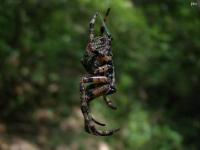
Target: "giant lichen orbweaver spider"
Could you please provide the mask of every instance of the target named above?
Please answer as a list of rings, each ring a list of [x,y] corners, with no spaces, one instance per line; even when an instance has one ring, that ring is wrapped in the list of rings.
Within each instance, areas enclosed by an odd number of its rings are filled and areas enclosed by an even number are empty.
[[[90,111],[89,105],[91,101],[98,97],[103,96],[103,98],[106,103],[110,108],[115,109],[116,109],[116,107],[107,97],[107,96],[116,92],[115,81],[115,75],[112,57],[112,53],[111,48],[112,38],[110,33],[107,28],[105,23],[109,14],[110,10],[109,8],[107,11],[104,20],[98,12],[94,15],[90,22],[89,27],[89,41],[87,46],[85,52],[84,56],[81,61],[84,67],[88,74],[81,78],[80,84],[81,106],[81,110],[83,114],[84,118],[85,125],[85,129],[88,133],[100,136],[106,136],[111,135],[119,130],[119,129],[108,130],[104,131],[96,129],[95,124],[95,123],[102,126],[106,125],[97,121],[91,116]],[[99,16],[102,22],[102,25],[100,29],[101,35],[96,37],[95,36],[94,31],[94,27],[97,16]]]

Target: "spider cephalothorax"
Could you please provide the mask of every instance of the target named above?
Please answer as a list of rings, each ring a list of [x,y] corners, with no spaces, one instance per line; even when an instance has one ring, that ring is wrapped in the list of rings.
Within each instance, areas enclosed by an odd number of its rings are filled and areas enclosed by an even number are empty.
[[[115,132],[119,130],[119,129],[110,130],[106,131],[97,130],[95,126],[95,123],[99,125],[105,126],[105,124],[103,124],[97,121],[91,116],[89,106],[90,102],[95,99],[94,98],[102,96],[104,100],[109,107],[113,109],[116,109],[115,105],[107,98],[107,95],[113,94],[116,90],[115,85],[115,75],[112,57],[112,53],[111,48],[112,38],[105,24],[106,19],[109,13],[110,9],[108,9],[108,10],[104,19],[104,21],[98,12],[93,17],[90,22],[89,33],[89,40],[84,56],[82,60],[82,63],[88,74],[82,78],[80,82],[81,104],[81,109],[84,117],[85,123],[85,129],[88,133],[102,136],[111,135]],[[101,19],[103,24],[101,27],[101,35],[96,37],[95,38],[94,31],[94,25],[97,17],[98,15]],[[85,84],[90,84],[86,86],[85,88]]]

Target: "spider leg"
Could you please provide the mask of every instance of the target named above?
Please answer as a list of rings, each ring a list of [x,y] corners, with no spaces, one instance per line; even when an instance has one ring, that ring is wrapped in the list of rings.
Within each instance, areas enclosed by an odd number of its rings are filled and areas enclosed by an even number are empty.
[[[88,91],[97,87],[101,86],[103,84],[91,84],[86,87],[86,91]],[[92,120],[97,124],[103,126],[104,126],[106,125],[94,119],[94,117],[92,117]]]
[[[107,105],[108,106],[113,109],[117,109],[117,108],[112,102],[105,94],[103,97],[103,98]]]
[[[120,130],[120,128],[115,129],[111,130],[101,131],[103,130],[97,130],[92,122],[91,124],[90,122],[90,126],[91,130],[94,135],[103,136],[108,136],[112,135],[116,132]]]
[[[104,63],[109,64],[112,60],[112,56],[104,55],[102,55],[96,58],[96,59],[102,63]]]
[[[97,68],[94,72],[95,75],[105,73],[112,70],[112,66],[107,64],[102,66]]]
[[[106,65],[108,64],[105,65],[100,67],[94,71],[94,74],[100,74],[105,73],[109,71],[112,71],[112,66],[110,65]],[[112,102],[109,98],[108,99],[106,95],[104,95],[103,98],[107,105],[108,106],[113,109],[117,109],[117,108]]]
[[[105,65],[100,67],[94,71],[94,74],[100,74],[105,73],[112,70],[112,66],[110,65],[106,65],[108,64]],[[113,109],[117,109],[117,107],[113,104],[109,98],[108,99],[106,95],[104,95],[103,98],[107,105],[108,106]]]
[[[80,86],[80,91],[81,105],[81,110],[84,117],[85,122],[87,122],[91,120],[92,118],[89,114],[88,116],[89,112],[89,107],[85,99],[86,99],[86,94],[85,90],[86,90],[83,82],[82,81],[81,79]],[[85,123],[85,129],[88,133],[89,131],[87,127]]]
[[[119,129],[110,130],[106,130],[104,131],[96,129],[94,122],[91,120],[86,124],[88,124],[87,129],[86,131],[90,131],[88,133],[100,136],[108,136],[113,134],[113,133],[118,131]],[[89,102],[94,99],[94,98],[102,95],[107,93],[110,89],[110,88],[109,84],[105,84],[105,85],[100,86],[102,87],[98,87],[96,88],[91,90],[88,98],[88,102]]]
[[[98,83],[107,83],[108,81],[106,77],[102,76],[96,77],[92,77],[86,76],[84,77],[83,77],[80,83],[80,87],[81,103],[81,109],[86,123],[87,122],[90,120],[92,120],[99,125],[104,126],[106,125],[102,123],[99,123],[101,122],[95,120],[90,114],[89,105],[88,98],[92,99],[95,97],[88,97],[88,95],[92,96],[93,95],[92,92],[87,92],[91,94],[86,95],[86,90],[88,91],[92,91],[90,90],[96,87],[98,87]],[[87,87],[86,89],[84,85],[85,83],[89,83],[92,82],[96,84],[92,84],[88,86]]]
[[[111,135],[115,132],[119,130],[120,129],[108,130],[104,131],[98,130],[96,129],[95,124],[96,123],[100,125],[105,125],[101,123],[100,123],[92,118],[91,114],[89,112],[89,103],[95,98],[99,96],[104,95],[108,92],[110,88],[109,84],[106,84],[109,82],[107,77],[103,76],[96,76],[94,77],[83,77],[80,84],[81,98],[81,109],[84,117],[85,123],[85,128],[86,132],[90,133],[91,134],[102,136],[106,136]],[[90,83],[90,82],[98,84],[104,83],[104,84],[100,86],[93,89],[91,89],[86,92],[85,87],[84,89],[84,84],[86,83]]]
[[[91,20],[90,19],[89,30],[89,40],[92,41],[93,41],[94,37],[94,27],[96,20],[96,18],[98,14],[98,13],[97,11]]]
[[[86,87],[86,91],[88,91],[99,86],[101,86],[101,84],[91,84]],[[97,124],[103,126],[107,125],[105,124],[100,122],[94,119],[93,115],[92,118],[92,120]]]
[[[100,32],[102,36],[105,31],[106,31],[107,33],[105,23],[106,23],[108,16],[110,12],[110,8],[108,8],[104,18],[102,21],[102,26],[100,28]],[[109,34],[108,32],[107,34]]]
[[[93,121],[97,124],[102,126],[106,126],[107,125],[96,120],[92,117],[92,121]]]

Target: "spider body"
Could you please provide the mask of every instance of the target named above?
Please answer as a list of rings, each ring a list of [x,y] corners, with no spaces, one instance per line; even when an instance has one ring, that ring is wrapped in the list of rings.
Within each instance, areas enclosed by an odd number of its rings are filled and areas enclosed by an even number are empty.
[[[90,102],[95,99],[94,98],[102,96],[107,105],[113,109],[117,109],[116,108],[113,104],[107,97],[107,96],[116,92],[115,83],[115,75],[112,57],[112,53],[111,48],[112,38],[110,34],[106,29],[105,22],[107,16],[108,16],[110,9],[107,10],[106,16],[103,22],[103,24],[101,28],[101,36],[95,37],[94,34],[94,26],[96,18],[99,14],[97,13],[94,15],[90,22],[89,35],[89,42],[86,48],[86,50],[83,58],[82,61],[81,61],[84,67],[88,74],[82,78],[80,82],[81,104],[81,109],[84,117],[85,123],[85,129],[88,133],[96,135],[103,136],[111,135],[115,132],[119,130],[119,129],[110,130],[106,131],[97,130],[95,126],[95,123],[99,125],[105,126],[105,124],[103,124],[97,121],[91,116],[89,106]],[[89,84],[86,88],[85,84]],[[106,31],[106,34],[103,33]]]

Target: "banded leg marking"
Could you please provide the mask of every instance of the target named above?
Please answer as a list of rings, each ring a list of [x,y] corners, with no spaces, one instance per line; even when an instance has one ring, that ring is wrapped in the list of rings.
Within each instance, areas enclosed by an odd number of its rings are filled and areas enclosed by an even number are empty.
[[[110,65],[106,65],[108,64],[104,65],[100,67],[94,71],[94,74],[99,74],[107,72],[107,71],[112,69],[112,66]]]
[[[94,38],[94,27],[98,13],[97,11],[91,20],[90,19],[89,30],[89,39],[91,42]]]
[[[99,81],[103,81],[104,82],[106,81],[104,77],[104,80],[99,80],[99,78],[97,77],[83,77],[80,83],[81,102],[81,110],[83,114],[85,123],[85,128],[86,132],[90,133],[91,134],[102,136],[106,136],[111,135],[115,132],[116,132],[120,129],[108,130],[106,130],[104,131],[96,129],[95,124],[95,123],[102,126],[105,126],[105,124],[99,122],[94,119],[91,115],[89,109],[89,102],[90,101],[86,100],[87,96],[86,89],[84,85],[86,83],[92,82],[94,81],[99,83]],[[109,88],[109,86],[107,85],[103,85],[98,87],[97,87],[92,90],[92,92],[95,96],[100,95],[103,93],[105,94]],[[101,76],[100,79],[102,79]]]

